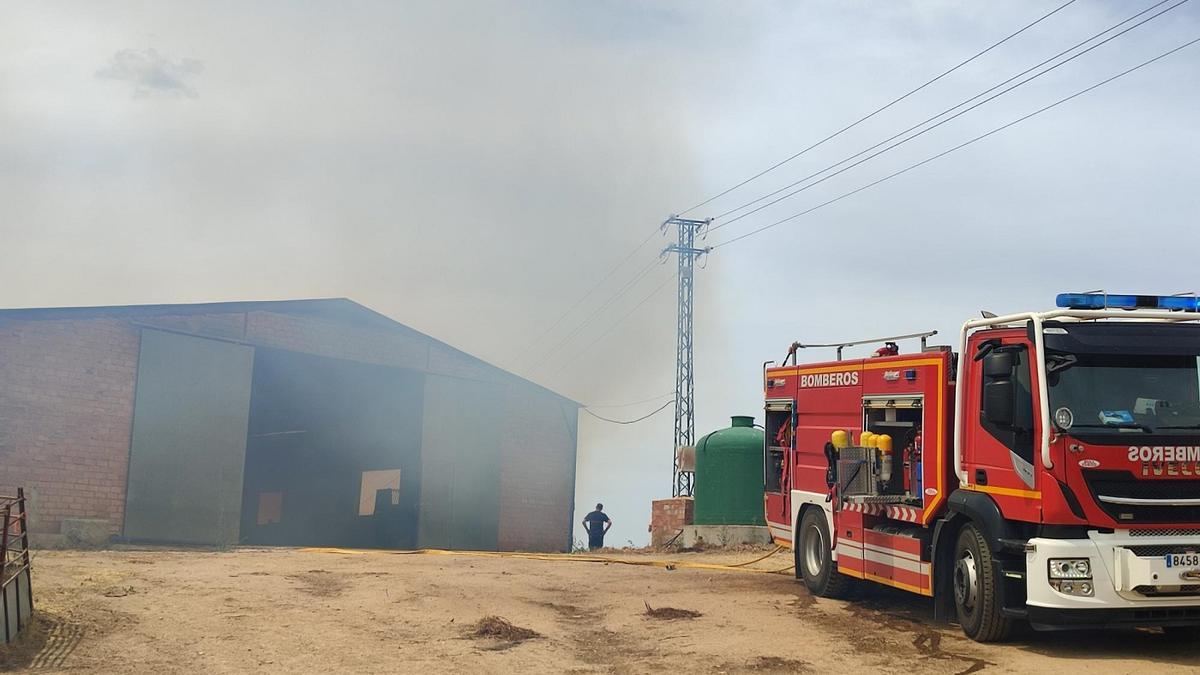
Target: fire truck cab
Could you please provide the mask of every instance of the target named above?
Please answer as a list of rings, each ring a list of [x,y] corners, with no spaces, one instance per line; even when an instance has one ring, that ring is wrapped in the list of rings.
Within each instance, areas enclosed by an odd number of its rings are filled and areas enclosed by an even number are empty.
[[[825,345],[793,345],[782,366],[764,367],[765,417],[765,511],[772,537],[794,550],[797,575],[815,595],[838,598],[855,584],[877,583],[932,597],[938,617],[955,617],[968,637],[981,641],[1004,640],[1017,620],[1043,630],[1086,627],[1159,626],[1169,633],[1196,635],[1200,621],[1200,298],[1132,295],[1060,294],[1055,310],[976,319],[963,324],[957,351],[925,345],[934,332],[892,337],[871,358],[841,359],[844,348],[870,341]],[[836,361],[797,364],[796,353],[807,347],[837,347]],[[920,352],[901,354],[897,343],[920,338]]]

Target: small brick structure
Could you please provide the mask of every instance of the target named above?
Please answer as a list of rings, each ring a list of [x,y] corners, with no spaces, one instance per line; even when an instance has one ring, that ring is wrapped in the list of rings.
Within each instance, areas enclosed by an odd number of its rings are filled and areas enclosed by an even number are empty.
[[[689,497],[678,497],[669,499],[656,500],[652,502],[652,513],[650,526],[651,544],[655,548],[664,546],[677,536],[685,527],[693,523],[694,499]]]

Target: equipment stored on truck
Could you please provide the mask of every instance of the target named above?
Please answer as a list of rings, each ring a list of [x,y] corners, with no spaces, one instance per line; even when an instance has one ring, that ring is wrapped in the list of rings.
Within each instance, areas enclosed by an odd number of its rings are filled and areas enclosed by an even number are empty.
[[[956,618],[966,635],[981,642],[1003,640],[1020,620],[1040,630],[1092,627],[1156,626],[1171,634],[1200,635],[1200,297],[1080,293],[1058,295],[1056,310],[983,317],[963,324],[957,350],[927,345],[931,332],[828,345],[792,345],[782,365],[765,367],[765,512],[773,538],[794,548],[796,574],[816,596],[839,597],[855,584],[877,583],[932,597],[938,618]],[[800,349],[836,347],[837,361],[797,364]],[[842,360],[845,347],[885,343],[872,357]],[[898,342],[920,339],[920,352],[900,354]]]

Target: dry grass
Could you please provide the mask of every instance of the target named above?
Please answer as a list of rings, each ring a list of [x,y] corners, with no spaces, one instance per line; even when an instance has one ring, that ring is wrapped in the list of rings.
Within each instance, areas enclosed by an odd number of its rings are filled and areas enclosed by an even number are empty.
[[[506,619],[498,616],[490,615],[483,618],[473,627],[472,636],[478,638],[496,639],[512,643],[520,642],[539,637],[539,633],[530,629],[514,625]]]

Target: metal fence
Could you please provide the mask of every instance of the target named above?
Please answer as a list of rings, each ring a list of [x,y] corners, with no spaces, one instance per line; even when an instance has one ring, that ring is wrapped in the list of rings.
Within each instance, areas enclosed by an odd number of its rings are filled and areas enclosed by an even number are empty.
[[[28,539],[26,499],[23,488],[18,488],[15,496],[0,496],[0,587],[0,635],[6,643],[11,642],[31,621],[33,606],[30,580],[31,570]]]

